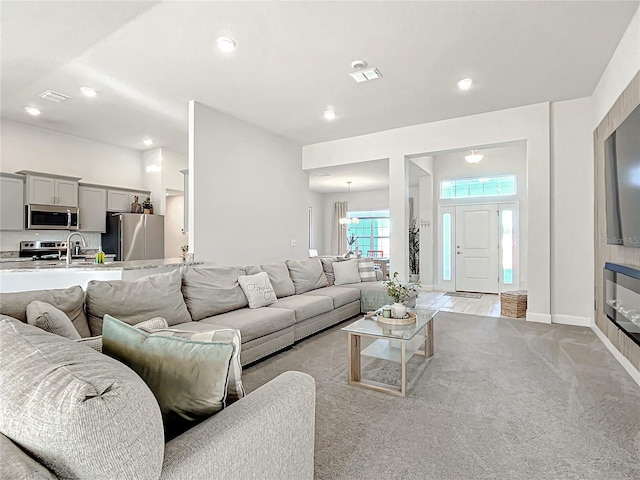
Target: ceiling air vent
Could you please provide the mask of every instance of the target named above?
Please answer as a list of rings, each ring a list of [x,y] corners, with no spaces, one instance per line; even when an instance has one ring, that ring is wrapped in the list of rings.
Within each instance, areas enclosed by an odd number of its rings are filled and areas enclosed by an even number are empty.
[[[59,103],[69,98],[69,96],[61,93],[50,90],[48,90],[38,95],[42,98],[55,103]]]
[[[369,68],[367,69],[359,70],[355,72],[348,74],[358,83],[364,82],[377,79],[383,76],[377,68]]]

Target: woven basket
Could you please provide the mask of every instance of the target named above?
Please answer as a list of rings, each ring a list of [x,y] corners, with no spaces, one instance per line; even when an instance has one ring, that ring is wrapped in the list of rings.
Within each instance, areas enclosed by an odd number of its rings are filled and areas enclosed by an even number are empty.
[[[526,317],[527,303],[527,290],[519,290],[517,291],[509,291],[501,293],[500,297],[501,305],[501,316],[516,318],[521,318]]]

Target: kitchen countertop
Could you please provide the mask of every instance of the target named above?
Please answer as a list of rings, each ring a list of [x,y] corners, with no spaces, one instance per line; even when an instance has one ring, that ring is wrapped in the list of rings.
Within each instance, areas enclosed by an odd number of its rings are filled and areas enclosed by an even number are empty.
[[[150,260],[122,261],[108,261],[103,264],[96,264],[90,261],[76,261],[70,265],[66,265],[65,261],[46,260],[32,261],[5,261],[0,263],[0,272],[36,272],[44,270],[55,270],[92,271],[115,270],[138,270],[159,268],[166,267],[178,267],[190,265],[198,265],[204,263],[196,261],[189,262],[178,257],[176,258],[170,258]]]

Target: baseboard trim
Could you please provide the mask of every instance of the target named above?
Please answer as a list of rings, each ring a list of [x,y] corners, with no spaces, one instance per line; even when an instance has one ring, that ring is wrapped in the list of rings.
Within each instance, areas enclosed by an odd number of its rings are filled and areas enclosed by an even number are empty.
[[[621,365],[638,385],[640,386],[640,372],[633,366],[629,360],[622,355],[619,351],[611,342],[603,332],[595,325],[591,325],[591,328],[597,336],[612,354]]]
[[[551,324],[552,323],[552,319],[550,314],[535,313],[533,312],[527,312],[526,315],[526,320],[532,322]]]
[[[592,319],[588,317],[575,316],[556,314],[552,314],[552,323],[555,324],[571,325],[576,326],[591,327],[593,323]]]

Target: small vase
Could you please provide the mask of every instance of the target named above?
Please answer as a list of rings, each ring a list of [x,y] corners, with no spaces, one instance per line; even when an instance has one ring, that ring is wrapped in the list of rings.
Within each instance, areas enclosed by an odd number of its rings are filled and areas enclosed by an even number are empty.
[[[391,316],[394,318],[398,319],[403,318],[406,316],[407,312],[407,307],[405,304],[401,303],[395,303],[391,305]]]

